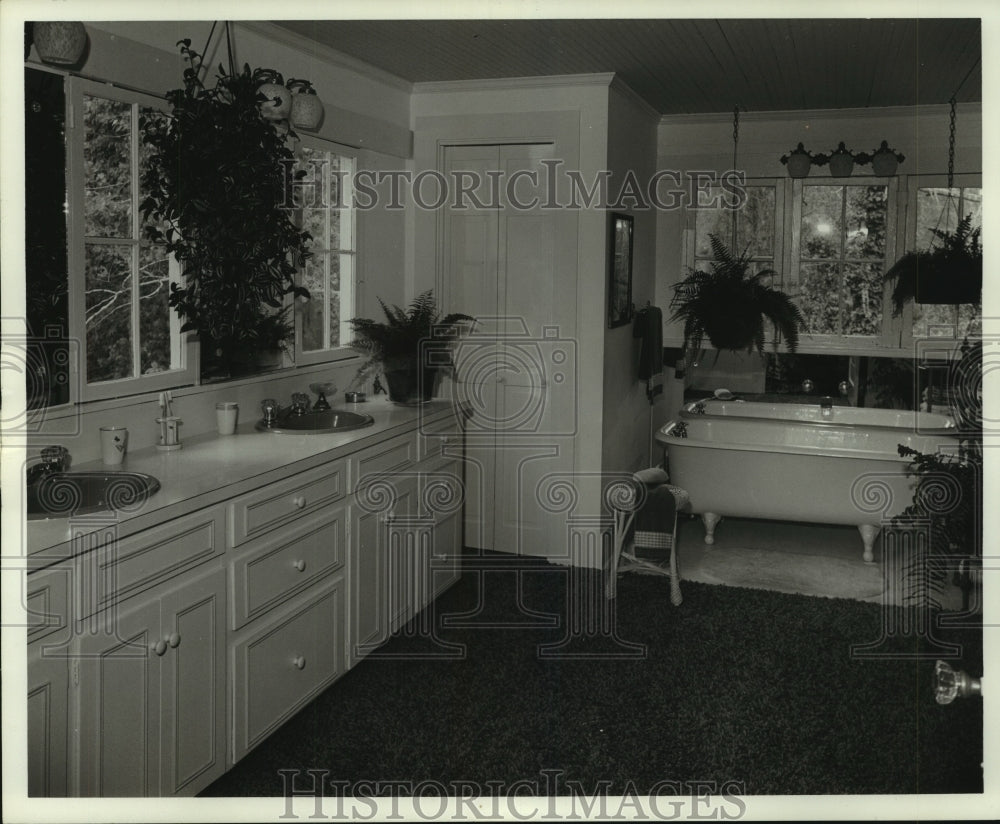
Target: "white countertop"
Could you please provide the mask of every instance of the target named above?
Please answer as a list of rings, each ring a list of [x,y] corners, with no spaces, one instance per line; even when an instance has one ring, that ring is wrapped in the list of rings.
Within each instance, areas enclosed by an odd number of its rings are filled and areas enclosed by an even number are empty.
[[[71,556],[71,539],[87,532],[90,521],[94,531],[106,527],[109,520],[117,520],[119,538],[187,513],[212,505],[252,489],[339,458],[453,413],[451,401],[435,401],[419,406],[400,406],[382,397],[360,404],[347,404],[339,407],[374,417],[374,425],[341,433],[319,434],[279,434],[255,431],[255,421],[241,423],[233,436],[220,436],[214,433],[188,438],[180,450],[165,452],[152,447],[129,454],[119,469],[150,474],[160,482],[161,488],[133,513],[102,512],[70,518],[53,518],[27,521],[23,540],[36,568]],[[70,466],[70,471],[112,469],[97,461]]]

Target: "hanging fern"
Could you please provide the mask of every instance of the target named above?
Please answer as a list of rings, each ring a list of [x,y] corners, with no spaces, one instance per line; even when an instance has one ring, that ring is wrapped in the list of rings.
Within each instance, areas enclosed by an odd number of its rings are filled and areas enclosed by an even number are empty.
[[[793,353],[796,349],[803,320],[800,311],[787,294],[764,282],[778,274],[771,268],[750,272],[751,263],[747,250],[736,255],[714,235],[710,235],[713,258],[708,272],[690,268],[688,275],[673,287],[675,292],[670,305],[674,312],[671,320],[684,322],[685,349],[699,350],[706,337],[717,350],[757,352],[763,356],[766,337],[765,320],[773,323]]]
[[[926,251],[905,253],[886,273],[885,280],[894,283],[892,299],[895,316],[899,316],[907,302],[914,300],[919,303],[976,303],[980,301],[982,285],[982,259],[981,228],[971,229],[972,215],[968,214],[960,220],[954,232],[937,229],[932,230],[939,245]]]

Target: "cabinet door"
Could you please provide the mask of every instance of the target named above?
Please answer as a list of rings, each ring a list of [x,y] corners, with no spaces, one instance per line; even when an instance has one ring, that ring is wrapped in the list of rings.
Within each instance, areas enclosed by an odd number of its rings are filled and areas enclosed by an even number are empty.
[[[75,716],[75,743],[78,786],[73,794],[84,796],[142,796],[159,794],[160,657],[158,644],[160,640],[159,601],[144,601],[132,610],[109,610],[99,615],[100,622],[90,625],[92,631],[75,639],[71,666],[74,670]]]
[[[168,646],[161,658],[160,722],[160,795],[193,795],[225,771],[226,712],[225,661],[225,571],[220,567],[164,594],[160,600],[160,640]]]
[[[388,476],[379,476],[376,480],[370,476],[360,486],[355,497],[351,518],[351,567],[350,572],[351,608],[349,661],[352,665],[387,640],[406,603],[405,590],[412,586],[413,574],[406,571],[405,528],[408,517],[413,511],[414,485],[412,479],[393,480]]]
[[[42,655],[46,644],[39,642],[29,646],[27,663],[28,679],[27,721],[28,727],[28,795],[34,797],[64,797],[67,793],[67,736],[68,676],[67,659],[63,650],[50,657]]]

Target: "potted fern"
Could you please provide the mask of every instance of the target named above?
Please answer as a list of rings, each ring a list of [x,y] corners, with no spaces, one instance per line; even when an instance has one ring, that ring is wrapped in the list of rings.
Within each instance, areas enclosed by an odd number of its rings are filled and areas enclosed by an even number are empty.
[[[982,263],[981,228],[971,229],[972,214],[968,214],[960,220],[954,232],[932,229],[933,233],[939,245],[925,251],[905,253],[886,273],[885,280],[894,283],[892,296],[894,315],[899,316],[907,302],[913,300],[919,303],[938,304],[978,303],[981,297],[982,283]]]
[[[716,236],[710,235],[713,257],[708,271],[691,269],[684,279],[673,286],[674,294],[670,306],[674,311],[671,321],[684,321],[684,351],[698,353],[705,338],[718,350],[758,352],[763,357],[766,333],[765,320],[770,321],[783,337],[789,351],[794,352],[798,342],[798,332],[803,320],[798,308],[785,293],[764,282],[777,274],[773,269],[750,270],[751,262],[746,250],[740,254],[733,254]]]
[[[435,384],[440,371],[452,368],[450,348],[463,321],[474,321],[472,317],[459,312],[440,317],[432,290],[420,294],[405,310],[397,306],[388,306],[378,297],[379,303],[386,318],[385,322],[364,318],[356,318],[349,321],[356,335],[350,346],[367,356],[355,377],[354,384],[360,384],[378,370],[386,377],[390,400],[400,403],[417,403],[429,400],[433,395]]]

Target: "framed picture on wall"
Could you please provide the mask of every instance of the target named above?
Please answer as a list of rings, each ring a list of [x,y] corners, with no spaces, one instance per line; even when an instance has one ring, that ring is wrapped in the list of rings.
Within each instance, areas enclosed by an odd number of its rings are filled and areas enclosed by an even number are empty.
[[[608,277],[609,286],[608,305],[608,328],[614,328],[629,323],[632,318],[632,276],[633,230],[634,222],[633,217],[612,212],[610,225]]]

